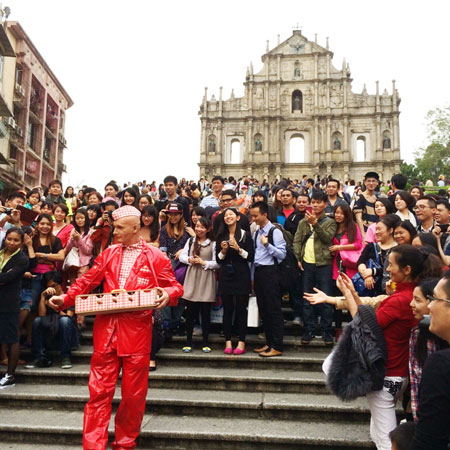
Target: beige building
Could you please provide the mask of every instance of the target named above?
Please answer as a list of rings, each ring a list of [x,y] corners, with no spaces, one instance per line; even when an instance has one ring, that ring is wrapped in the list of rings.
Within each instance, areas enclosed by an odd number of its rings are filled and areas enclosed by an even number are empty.
[[[36,186],[48,186],[49,181],[55,178],[61,179],[63,171],[67,171],[64,162],[64,150],[67,145],[64,135],[66,110],[74,104],[72,100],[24,30],[18,22],[5,22],[1,27],[0,36],[4,34],[14,51],[15,57],[6,58],[1,72],[2,92],[6,105],[12,113],[8,116],[0,113],[3,117],[0,126],[0,151],[4,158],[0,160],[0,180],[3,184],[2,190],[6,192],[19,188],[30,188]],[[5,124],[6,132],[2,133],[1,126]]]
[[[300,30],[295,30],[290,38],[270,50],[267,41],[267,52],[262,56],[263,68],[255,74],[252,64],[247,70],[244,97],[235,97],[233,90],[229,99],[223,100],[221,87],[218,100],[213,96],[207,100],[207,87],[200,109],[201,127],[200,175],[209,178],[216,174],[239,177],[246,175],[252,175],[260,180],[284,177],[299,178],[304,174],[311,176],[332,174],[341,179],[361,179],[368,170],[377,170],[384,181],[400,170],[399,111],[400,98],[393,80],[392,95],[385,91],[381,95],[376,81],[376,95],[368,95],[365,85],[361,94],[352,93],[352,80],[349,65],[344,60],[340,69],[336,69],[332,63],[333,54],[328,47],[328,38],[325,48],[303,36]]]

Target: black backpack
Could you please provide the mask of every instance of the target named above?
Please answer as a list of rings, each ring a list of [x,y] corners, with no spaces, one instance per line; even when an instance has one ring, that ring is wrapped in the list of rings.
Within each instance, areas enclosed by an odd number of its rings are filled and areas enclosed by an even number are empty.
[[[296,282],[300,276],[300,272],[297,259],[294,254],[292,246],[292,240],[286,239],[284,232],[291,234],[284,229],[274,226],[269,230],[268,237],[269,242],[272,246],[274,243],[273,238],[273,234],[275,229],[279,229],[283,233],[283,237],[286,242],[286,256],[279,264],[277,258],[274,258],[274,263],[278,268],[280,284],[281,289],[282,293],[287,292],[293,288],[294,288]]]

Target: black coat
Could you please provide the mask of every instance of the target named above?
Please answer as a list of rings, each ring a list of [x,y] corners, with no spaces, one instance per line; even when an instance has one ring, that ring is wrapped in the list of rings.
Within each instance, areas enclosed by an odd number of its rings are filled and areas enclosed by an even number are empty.
[[[20,313],[20,295],[22,279],[24,274],[29,269],[29,258],[24,252],[20,251],[12,257],[3,268],[0,274],[0,313]]]
[[[220,264],[218,290],[219,294],[224,295],[243,295],[250,294],[251,290],[251,277],[249,263],[254,261],[254,247],[250,232],[246,231],[238,242],[239,247],[248,252],[247,260],[241,257],[236,250],[229,247],[225,259],[221,260],[218,255],[221,250],[220,242],[216,242],[216,261]]]
[[[365,396],[368,392],[382,390],[385,373],[385,365],[387,358],[387,350],[383,332],[377,321],[374,309],[367,305],[360,305],[358,311],[353,320],[345,329],[333,353],[330,368],[327,374],[327,383],[333,393],[343,401],[350,401],[361,396]]]

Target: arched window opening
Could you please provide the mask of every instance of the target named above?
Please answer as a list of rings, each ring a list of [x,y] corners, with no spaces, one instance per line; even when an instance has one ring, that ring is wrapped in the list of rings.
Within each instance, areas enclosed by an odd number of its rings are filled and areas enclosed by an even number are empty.
[[[241,144],[239,140],[232,140],[231,143],[231,164],[240,164],[240,160]]]
[[[303,136],[295,135],[290,140],[289,155],[289,159],[288,163],[305,163],[305,144]]]
[[[364,137],[358,137],[356,141],[356,162],[364,162],[366,159],[366,141]]]
[[[292,112],[297,111],[303,112],[303,99],[302,92],[299,90],[295,90],[292,94]]]

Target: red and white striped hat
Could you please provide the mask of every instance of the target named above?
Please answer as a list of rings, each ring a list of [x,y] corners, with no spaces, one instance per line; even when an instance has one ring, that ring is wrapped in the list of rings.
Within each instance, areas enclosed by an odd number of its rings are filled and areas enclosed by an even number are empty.
[[[117,220],[126,217],[132,216],[141,217],[141,212],[136,208],[133,206],[128,205],[121,207],[116,210],[112,213],[113,220]]]

